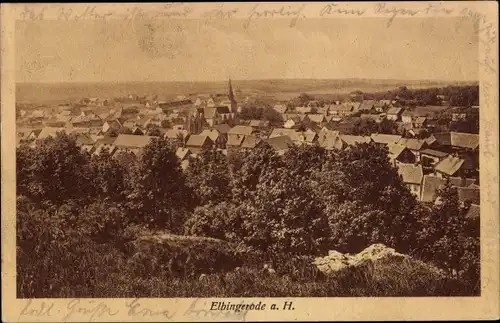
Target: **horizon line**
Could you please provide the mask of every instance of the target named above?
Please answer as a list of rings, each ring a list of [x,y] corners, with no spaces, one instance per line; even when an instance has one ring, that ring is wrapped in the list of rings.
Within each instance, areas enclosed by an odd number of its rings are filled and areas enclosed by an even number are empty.
[[[237,79],[231,78],[232,82],[266,81],[307,81],[311,80],[322,81],[375,81],[398,82],[427,83],[479,83],[481,80],[457,80],[435,79],[400,79],[392,78],[388,79],[384,78],[269,78],[247,79]],[[230,79],[212,80],[194,80],[190,81],[168,80],[154,80],[150,81],[146,80],[136,80],[114,81],[40,81],[36,82],[30,81],[16,81],[15,85],[22,84],[95,84],[140,83],[211,83],[226,82]]]

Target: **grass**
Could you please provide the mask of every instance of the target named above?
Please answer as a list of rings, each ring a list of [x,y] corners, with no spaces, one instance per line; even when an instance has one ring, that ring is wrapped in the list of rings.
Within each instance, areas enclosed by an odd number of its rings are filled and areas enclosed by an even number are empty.
[[[161,243],[155,243],[144,249],[144,243],[122,249],[112,243],[98,244],[84,239],[70,242],[68,246],[45,246],[44,252],[26,254],[24,250],[18,250],[18,297],[25,298],[114,297],[285,297],[430,296],[472,295],[471,291],[461,283],[445,276],[428,265],[418,261],[408,260],[397,263],[368,263],[357,270],[349,270],[327,277],[309,269],[314,269],[308,258],[292,258],[287,255],[275,255],[274,260],[264,255],[248,252],[236,252],[231,245],[219,240],[177,236],[165,236]],[[182,271],[172,272],[168,266],[172,259],[181,259],[181,267],[189,255],[196,261]],[[272,274],[262,270],[262,263],[274,262],[278,273]],[[207,271],[209,267],[217,269],[211,273]]]

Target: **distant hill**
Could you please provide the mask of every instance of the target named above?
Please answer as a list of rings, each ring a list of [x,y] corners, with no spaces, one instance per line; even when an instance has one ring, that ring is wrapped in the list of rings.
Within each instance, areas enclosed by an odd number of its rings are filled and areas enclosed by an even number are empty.
[[[172,99],[179,95],[187,95],[225,93],[227,89],[227,82],[139,82],[117,83],[17,83],[16,88],[16,101],[22,103],[46,103],[70,100],[78,100],[84,97],[110,98],[132,94],[142,95],[147,94],[158,94],[161,99],[165,100]],[[451,85],[469,85],[478,84],[478,82],[423,81],[407,80],[357,79],[279,79],[275,80],[233,80],[233,87],[241,92],[241,97],[257,95],[267,96],[271,95],[282,100],[295,96],[303,92],[314,94],[340,94],[358,90],[369,92],[378,91],[383,91],[403,86],[410,88],[418,88],[441,87]]]

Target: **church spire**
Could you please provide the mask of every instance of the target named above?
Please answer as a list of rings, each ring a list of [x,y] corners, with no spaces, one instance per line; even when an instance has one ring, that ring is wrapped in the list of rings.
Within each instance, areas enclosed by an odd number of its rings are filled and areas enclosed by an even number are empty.
[[[234,96],[234,95],[232,87],[231,78],[229,78],[229,82],[228,97],[231,102],[235,101]]]

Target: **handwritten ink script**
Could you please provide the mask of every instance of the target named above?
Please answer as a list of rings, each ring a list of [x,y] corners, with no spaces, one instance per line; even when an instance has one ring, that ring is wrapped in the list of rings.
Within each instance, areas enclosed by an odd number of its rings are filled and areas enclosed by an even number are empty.
[[[116,12],[112,10],[106,10],[102,7],[97,5],[88,5],[82,10],[75,10],[69,6],[56,8],[55,19],[68,21],[73,20],[87,20],[106,21],[110,19],[121,19],[129,21],[134,20],[152,20],[166,18],[186,18],[192,13],[193,9],[191,5],[171,3],[173,4],[165,4],[159,9],[152,11],[147,11],[138,6],[133,6],[129,7],[123,12]],[[49,7],[45,6],[41,7],[37,6],[30,7],[25,5],[19,16],[20,20],[45,20]]]
[[[257,18],[268,18],[289,17],[291,18],[290,27],[294,27],[296,25],[299,18],[305,18],[306,16],[302,13],[306,5],[305,4],[293,6],[292,5],[282,6],[276,9],[261,9],[257,3],[249,13],[247,18],[244,24],[244,28],[248,28],[252,21],[253,21]]]
[[[141,299],[137,298],[132,300],[126,300],[121,306],[115,305],[109,305],[101,301],[89,299],[71,299],[66,302],[57,302],[28,300],[26,304],[22,309],[18,319],[25,318],[42,317],[56,319],[61,319],[65,321],[77,320],[82,321],[102,321],[117,318],[119,314],[126,315],[132,318],[140,319],[145,318],[157,318],[160,320],[170,320],[180,316],[191,319],[209,319],[219,321],[245,321],[248,313],[252,311],[266,311],[268,310],[295,311],[295,306],[292,301],[285,301],[281,303],[267,303],[260,301],[253,301],[249,302],[242,300],[237,302],[223,301],[212,301],[200,299],[196,299],[188,306],[186,310],[179,310],[179,303],[171,308],[150,308],[144,305]]]

